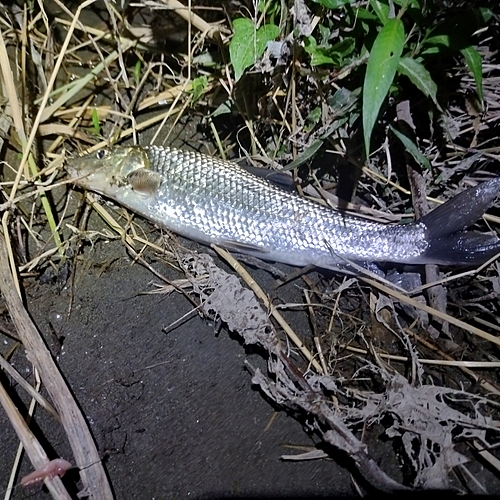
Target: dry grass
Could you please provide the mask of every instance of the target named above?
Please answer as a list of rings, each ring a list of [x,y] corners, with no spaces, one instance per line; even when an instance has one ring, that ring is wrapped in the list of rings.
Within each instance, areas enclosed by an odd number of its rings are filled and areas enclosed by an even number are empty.
[[[287,78],[266,79],[267,88],[259,95],[260,115],[249,111],[256,102],[241,103],[246,89],[234,84],[227,61],[203,66],[202,56],[227,49],[230,29],[223,12],[216,13],[216,21],[207,21],[203,10],[192,12],[176,0],[161,1],[175,14],[186,20],[187,40],[174,59],[152,48],[154,34],[148,25],[133,24],[148,2],[138,5],[125,15],[110,1],[101,5],[101,23],[88,24],[88,11],[96,5],[90,0],[71,11],[57,0],[58,14],[46,13],[44,2],[0,14],[0,66],[2,70],[3,108],[0,137],[9,136],[11,145],[1,185],[3,218],[0,242],[0,282],[2,294],[30,360],[34,363],[56,409],[38,395],[38,388],[24,386],[28,393],[63,424],[85,487],[91,498],[102,500],[113,497],[102,464],[85,422],[55,364],[19,300],[25,273],[35,273],[50,261],[56,266],[65,260],[69,249],[95,237],[120,237],[136,254],[165,251],[140,232],[134,222],[123,224],[89,193],[85,200],[106,222],[112,232],[96,235],[91,228],[77,227],[65,217],[66,203],[56,209],[46,194],[65,185],[62,165],[68,152],[94,151],[108,144],[130,139],[137,141],[142,131],[154,128],[154,142],[168,142],[176,124],[187,117],[211,113],[219,104],[231,99],[242,115],[241,127],[250,140],[240,146],[270,165],[297,159],[317,138],[306,129],[308,109],[297,94],[317,91],[302,65],[291,63],[281,71]],[[496,259],[473,271],[443,275],[435,270],[435,278],[407,294],[367,276],[325,278],[306,275],[296,280],[304,290],[304,303],[284,305],[280,308],[304,308],[315,331],[311,339],[294,330],[247,271],[225,251],[216,249],[250,288],[263,312],[253,331],[242,331],[230,311],[222,311],[203,286],[206,274],[233,291],[238,287],[214,263],[185,256],[175,248],[168,257],[177,259],[188,275],[163,291],[187,291],[202,301],[194,309],[215,313],[249,342],[259,343],[268,350],[271,379],[256,369],[253,380],[280,405],[314,416],[311,428],[330,444],[348,452],[370,482],[385,491],[404,489],[374,463],[363,441],[363,433],[389,415],[393,419],[384,431],[404,446],[401,458],[413,470],[409,482],[416,487],[455,486],[475,491],[472,478],[462,486],[452,471],[466,468],[462,459],[484,457],[500,473],[493,447],[498,439],[498,371],[500,266]],[[500,143],[494,131],[500,111],[498,48],[492,38],[483,41],[486,110],[480,114],[467,104],[473,82],[463,66],[455,68],[459,86],[444,115],[440,132],[420,140],[435,170],[421,176],[427,202],[438,203],[489,174],[489,160],[499,160]],[[409,206],[410,191],[390,167],[399,161],[386,141],[368,166],[363,166],[358,191],[368,217],[394,211],[394,220]],[[0,386],[0,400],[35,468],[49,462],[45,452],[17,412],[4,388]],[[356,164],[348,145],[348,126],[336,129],[328,140],[329,154]],[[217,129],[215,116],[206,120],[206,128],[214,134],[219,155],[230,155],[238,136]],[[441,451],[429,450],[418,424],[425,420],[434,425],[432,443]],[[54,498],[69,498],[58,478],[44,480]],[[329,176],[317,186],[327,203],[337,203],[329,191],[335,176]],[[23,247],[13,221],[14,213],[31,243],[22,256],[17,254]],[[469,431],[457,439],[471,446],[458,452],[450,433],[464,425]],[[411,455],[408,439],[420,438],[417,457]],[[345,68],[331,86],[341,86],[352,68]],[[413,404],[405,408],[394,398],[401,393]],[[465,389],[477,382],[481,394],[469,394]],[[199,96],[192,90],[201,83],[198,77],[207,78]],[[486,223],[499,224],[499,216],[485,216]],[[437,299],[430,298],[428,292],[442,286]],[[442,388],[428,381],[453,381]],[[478,161],[482,169],[471,176],[472,168]],[[37,76],[37,88],[29,84]]]

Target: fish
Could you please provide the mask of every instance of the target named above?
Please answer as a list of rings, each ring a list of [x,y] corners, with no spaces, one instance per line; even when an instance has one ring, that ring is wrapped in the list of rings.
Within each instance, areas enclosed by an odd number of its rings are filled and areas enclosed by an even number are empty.
[[[114,146],[67,161],[66,169],[72,182],[82,188],[98,193],[131,210],[162,228],[207,245],[215,244],[228,250],[253,256],[265,260],[300,266],[312,265],[320,268],[337,270],[344,268],[349,261],[362,264],[389,263],[417,265],[434,264],[449,266],[476,266],[500,253],[500,240],[495,234],[468,230],[493,203],[500,191],[500,177],[483,182],[462,192],[418,220],[404,224],[385,224],[369,220],[321,205],[296,193],[283,190],[264,179],[248,172],[237,164],[196,152],[156,146]]]

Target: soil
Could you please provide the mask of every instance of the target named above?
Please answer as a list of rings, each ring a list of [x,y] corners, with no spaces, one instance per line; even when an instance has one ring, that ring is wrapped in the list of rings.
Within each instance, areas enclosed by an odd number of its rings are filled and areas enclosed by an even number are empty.
[[[121,241],[98,242],[77,260],[74,280],[70,278],[65,286],[37,281],[27,290],[28,309],[51,348],[88,421],[106,465],[117,499],[254,497],[349,496],[355,494],[348,471],[330,460],[294,462],[280,460],[283,454],[300,453],[315,444],[303,431],[300,423],[284,412],[275,410],[251,384],[251,377],[244,364],[247,357],[253,364],[264,366],[259,354],[246,353],[239,339],[231,337],[223,328],[209,323],[195,313],[172,330],[168,326],[191,311],[193,305],[181,294],[143,294],[154,290],[152,282],[160,282],[144,267],[132,262]],[[72,459],[62,428],[40,409],[36,411],[35,427],[53,455]],[[3,411],[0,420],[3,430],[0,458],[0,483],[5,489],[17,447],[17,439]],[[17,486],[12,498],[48,498],[40,485],[24,490]],[[14,355],[13,365],[28,378],[32,369],[25,361],[24,352]],[[163,273],[173,275],[160,261],[152,264]],[[32,470],[28,460],[23,458],[21,475]],[[76,471],[64,476],[67,483],[75,482]],[[21,406],[22,389],[17,400]],[[293,293],[294,287],[290,286],[287,294]],[[288,445],[303,447],[292,450]]]

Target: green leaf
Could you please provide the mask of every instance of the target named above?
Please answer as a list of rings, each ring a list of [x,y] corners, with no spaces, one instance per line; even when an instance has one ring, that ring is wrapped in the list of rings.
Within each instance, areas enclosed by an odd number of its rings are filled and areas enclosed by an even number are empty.
[[[481,57],[477,51],[472,46],[468,46],[460,51],[464,57],[467,65],[472,73],[476,84],[476,88],[478,97],[483,106],[483,90],[482,67],[482,61]]]
[[[398,72],[408,77],[413,84],[426,96],[432,99],[437,108],[441,111],[441,108],[437,100],[437,87],[430,74],[423,64],[410,57],[401,57],[398,67]]]
[[[404,26],[400,19],[389,19],[376,38],[369,56],[363,88],[363,107],[362,111],[364,140],[366,154],[368,157],[370,150],[370,138],[382,104],[387,95],[397,70],[402,52],[405,38]]]
[[[196,78],[192,82],[192,99],[191,106],[198,101],[208,86],[208,78],[205,74]]]
[[[220,104],[217,109],[213,111],[210,116],[214,118],[220,115],[232,113],[233,103],[232,99],[228,99],[228,100]]]
[[[433,54],[446,52],[446,48],[457,52],[471,45],[470,38],[476,30],[480,28],[484,23],[482,16],[481,11],[474,9],[468,9],[460,12],[455,17],[448,17],[440,24],[439,24],[428,33],[426,35],[423,42],[424,50],[421,54]]]
[[[313,125],[319,122],[320,118],[321,120],[322,112],[321,107],[317,107],[313,109],[312,109],[310,113],[307,117],[307,121]]]
[[[390,9],[388,4],[380,1],[378,0],[370,0],[369,3],[373,10],[376,14],[382,24],[384,24],[388,21]]]
[[[318,45],[314,37],[310,36],[305,38],[304,43],[304,49],[311,57],[311,66],[318,66],[324,64],[332,64],[337,66],[341,65],[343,58],[351,54],[355,48],[355,42],[353,38],[347,38],[339,42],[332,46],[328,44]]]
[[[258,0],[258,12],[266,15],[266,19],[271,19],[279,15],[282,7],[280,1]]]
[[[257,30],[256,35],[256,57],[260,58],[264,53],[267,43],[275,39],[279,36],[280,32],[279,27],[273,24],[267,24],[262,26]]]
[[[395,4],[406,8],[411,7],[415,8],[422,9],[422,5],[421,7],[419,0],[394,0]]]
[[[141,61],[139,58],[135,64],[133,70],[133,74],[136,85],[137,85],[140,83],[141,75]]]
[[[431,165],[429,161],[419,150],[416,144],[409,138],[404,134],[396,129],[391,125],[390,128],[395,135],[402,143],[408,152],[412,155],[416,162],[426,169],[431,170]]]
[[[478,8],[480,18],[483,23],[484,24],[488,23],[490,20],[494,15],[492,10],[486,7],[479,7],[479,10]]]
[[[450,35],[445,34],[436,35],[431,37],[426,40],[424,46],[429,47],[422,52],[425,54],[436,54],[441,52],[445,49],[449,49],[451,46],[451,39]]]
[[[369,4],[383,25],[388,21],[390,15],[391,9],[390,4],[394,3],[395,4],[406,10],[410,8],[417,9],[420,11],[423,9],[418,0],[391,0],[390,2],[387,0],[369,0]]]
[[[294,169],[301,165],[313,157],[321,147],[325,140],[317,139],[319,140],[314,141],[312,145],[308,147],[305,151],[292,162],[281,170],[288,171]]]
[[[356,10],[355,14],[355,19],[356,21],[353,20],[353,25],[357,20],[370,21],[377,21],[377,18],[378,19],[376,15],[365,8],[360,8]]]
[[[335,44],[331,47],[331,52],[338,54],[341,59],[342,59],[350,55],[355,50],[356,44],[354,38],[348,37],[339,42]]]
[[[332,30],[326,26],[319,24],[317,28],[321,36],[320,42],[319,46],[325,46],[329,45],[329,40],[332,34]]]
[[[337,9],[347,4],[353,3],[357,0],[314,0],[315,3],[318,3],[329,9]]]
[[[333,64],[334,60],[326,54],[327,49],[317,46],[317,43],[314,37],[310,36],[305,38],[304,43],[304,48],[307,53],[311,56],[311,66],[315,67],[324,64]]]
[[[101,128],[99,119],[99,115],[97,109],[93,108],[91,116],[91,120],[93,125],[93,129],[96,135],[100,135]]]
[[[353,91],[349,91],[348,89],[344,88],[339,88],[335,93],[328,101],[330,107],[336,117],[340,117],[345,115],[353,110],[359,99],[360,88]]]
[[[271,24],[261,26],[257,31],[251,20],[246,18],[237,18],[233,22],[234,35],[229,45],[229,49],[230,59],[234,69],[235,75],[235,81],[239,80],[246,69],[254,64],[264,53],[266,45],[269,41],[274,40],[279,34],[279,30],[278,26]]]

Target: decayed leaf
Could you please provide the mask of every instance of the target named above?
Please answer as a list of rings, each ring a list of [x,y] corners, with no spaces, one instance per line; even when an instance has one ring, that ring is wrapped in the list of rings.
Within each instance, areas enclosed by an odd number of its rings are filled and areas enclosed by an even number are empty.
[[[487,447],[486,430],[495,428],[495,423],[489,418],[482,415],[477,408],[486,401],[471,394],[433,385],[411,385],[403,376],[396,372],[390,372],[372,365],[366,368],[381,377],[385,384],[385,390],[382,394],[371,393],[367,396],[365,405],[362,409],[350,408],[345,411],[352,418],[358,418],[367,424],[381,421],[384,416],[391,417],[392,422],[386,429],[386,436],[399,439],[403,445],[405,453],[415,472],[415,486],[427,489],[449,488],[449,473],[453,467],[464,463],[468,460],[456,450],[455,442],[462,437],[477,439]],[[450,403],[454,401],[468,402],[471,411],[469,415],[452,408]]]

